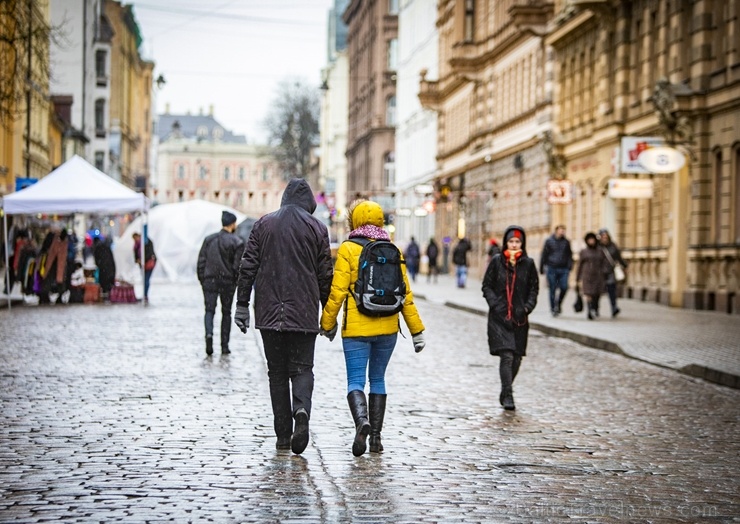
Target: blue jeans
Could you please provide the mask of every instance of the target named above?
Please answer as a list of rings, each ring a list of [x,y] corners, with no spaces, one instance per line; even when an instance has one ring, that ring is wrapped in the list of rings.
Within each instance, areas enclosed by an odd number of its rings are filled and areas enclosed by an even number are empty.
[[[153,269],[151,270],[145,270],[144,279],[144,298],[148,300],[148,293],[150,285],[150,282],[153,271]]]
[[[458,265],[456,271],[457,283],[457,287],[464,288],[466,284],[467,276],[467,266],[462,265]]]
[[[347,374],[347,393],[356,390],[365,391],[366,376],[370,383],[370,393],[377,394],[385,394],[385,372],[395,347],[397,338],[397,333],[389,335],[382,335],[367,337],[360,337],[342,338]]]
[[[547,266],[547,277],[549,292],[550,307],[551,311],[556,311],[556,307],[559,309],[562,302],[568,289],[568,279],[570,271],[568,268],[555,268]],[[556,290],[560,290],[559,296],[556,297]]]

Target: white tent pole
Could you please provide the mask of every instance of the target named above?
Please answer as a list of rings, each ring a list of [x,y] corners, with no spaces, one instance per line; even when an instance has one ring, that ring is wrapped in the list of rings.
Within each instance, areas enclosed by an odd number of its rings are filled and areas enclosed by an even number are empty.
[[[4,232],[5,254],[5,278],[7,286],[7,293],[8,309],[11,310],[11,292],[12,290],[10,286],[9,256],[8,234],[7,223],[7,213],[3,212],[3,228]]]

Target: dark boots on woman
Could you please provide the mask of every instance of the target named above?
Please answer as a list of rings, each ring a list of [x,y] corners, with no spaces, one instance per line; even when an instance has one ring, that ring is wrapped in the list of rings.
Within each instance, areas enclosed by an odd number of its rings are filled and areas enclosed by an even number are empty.
[[[506,388],[501,391],[500,397],[500,402],[502,406],[503,406],[505,410],[515,410],[515,406],[513,396],[513,392],[511,388]]]
[[[371,426],[368,417],[368,408],[365,393],[359,390],[353,390],[347,396],[348,403],[350,408],[355,425],[356,431],[355,437],[353,442],[352,451],[354,456],[358,457],[364,454],[367,448],[366,441],[367,437],[370,432]]]
[[[386,394],[376,394],[370,393],[369,398],[369,407],[370,423],[369,452],[378,453],[384,450],[381,440],[381,433],[383,425],[387,396]]]

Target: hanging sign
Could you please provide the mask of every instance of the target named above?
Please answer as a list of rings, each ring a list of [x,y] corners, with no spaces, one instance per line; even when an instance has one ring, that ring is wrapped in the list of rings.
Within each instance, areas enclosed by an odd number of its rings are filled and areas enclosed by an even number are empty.
[[[673,173],[681,169],[685,164],[685,156],[679,151],[673,148],[667,147],[654,147],[643,151],[638,157],[638,162],[647,170],[651,173],[660,174]]]
[[[547,184],[547,200],[549,204],[570,204],[572,201],[572,182],[568,180],[550,179]]]
[[[608,196],[614,199],[621,198],[652,198],[653,194],[653,181],[648,179],[635,179],[613,178],[609,180],[608,189]]]
[[[665,142],[662,137],[638,137],[626,136],[621,138],[621,153],[620,172],[623,173],[649,174],[649,171],[644,168],[638,159],[641,153],[651,148],[656,147],[663,146]]]

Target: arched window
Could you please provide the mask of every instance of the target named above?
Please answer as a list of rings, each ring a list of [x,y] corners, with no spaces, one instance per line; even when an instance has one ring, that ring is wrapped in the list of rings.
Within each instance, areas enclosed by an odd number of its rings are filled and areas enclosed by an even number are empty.
[[[393,187],[395,184],[395,153],[392,151],[387,153],[384,157],[383,170],[383,183],[384,187]]]

